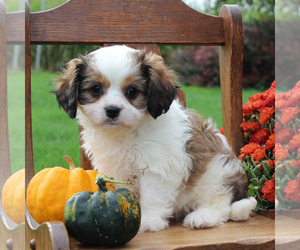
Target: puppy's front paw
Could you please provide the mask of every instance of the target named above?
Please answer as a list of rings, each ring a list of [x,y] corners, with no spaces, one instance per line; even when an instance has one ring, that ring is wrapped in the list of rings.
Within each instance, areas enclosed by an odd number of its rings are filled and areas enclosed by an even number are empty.
[[[140,233],[145,232],[150,232],[159,231],[163,230],[167,228],[169,223],[168,222],[167,220],[157,216],[154,217],[150,216],[142,216],[141,225],[139,231]]]
[[[244,199],[234,202],[231,206],[230,220],[239,221],[247,220],[249,217],[252,210],[256,207],[257,203],[256,199],[254,197],[250,197],[245,199]]]
[[[207,228],[221,225],[222,223],[220,220],[220,214],[215,211],[214,211],[207,209],[198,209],[189,214],[185,217],[183,225],[184,227],[193,228]]]

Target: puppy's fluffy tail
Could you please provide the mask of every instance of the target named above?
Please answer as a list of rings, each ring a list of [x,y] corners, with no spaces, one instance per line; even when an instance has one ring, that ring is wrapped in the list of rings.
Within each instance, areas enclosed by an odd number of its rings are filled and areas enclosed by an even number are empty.
[[[248,219],[251,212],[256,206],[257,205],[257,201],[252,197],[248,197],[232,203],[231,208],[229,219],[236,221],[241,221],[246,220]]]

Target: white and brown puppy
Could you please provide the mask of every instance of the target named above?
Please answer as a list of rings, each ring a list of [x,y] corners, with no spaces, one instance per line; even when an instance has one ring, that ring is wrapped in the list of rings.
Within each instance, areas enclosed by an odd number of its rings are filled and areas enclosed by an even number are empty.
[[[249,217],[249,213],[256,207],[256,199],[247,197],[247,179],[240,162],[232,152],[225,138],[210,121],[203,120],[200,115],[182,107],[176,96],[177,90],[174,72],[167,68],[160,56],[142,51],[132,49],[125,46],[112,46],[97,50],[85,56],[81,56],[69,62],[63,75],[57,81],[57,87],[55,93],[59,104],[71,118],[77,118],[79,123],[84,129],[81,135],[83,140],[83,148],[91,159],[95,169],[119,180],[126,180],[136,171],[148,167],[143,174],[138,174],[135,191],[140,201],[142,212],[142,221],[140,231],[158,231],[167,228],[169,218],[184,218],[183,226],[193,228],[215,227],[222,224],[228,220],[245,220]]]

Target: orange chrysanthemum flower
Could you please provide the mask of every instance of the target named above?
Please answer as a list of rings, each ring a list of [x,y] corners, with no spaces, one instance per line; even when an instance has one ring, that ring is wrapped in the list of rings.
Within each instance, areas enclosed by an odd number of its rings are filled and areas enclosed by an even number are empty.
[[[220,133],[224,135],[224,128],[222,127],[221,126]]]
[[[253,110],[253,106],[251,102],[246,102],[248,103],[243,104],[243,113],[245,116],[248,115],[252,114]]]
[[[239,155],[238,158],[240,159],[244,159],[246,155],[247,154],[243,153]]]
[[[281,129],[280,128],[277,132],[276,130],[276,142],[278,143],[285,144],[287,143],[291,140],[295,133],[290,129],[291,128],[285,127]]]
[[[262,99],[262,94],[255,94],[252,96],[248,98],[252,101],[255,101],[261,99]]]
[[[270,93],[265,100],[264,105],[266,107],[270,107],[275,106],[275,89],[274,92],[270,92]]]
[[[292,107],[296,107],[294,106],[299,105],[300,99],[300,91],[294,91],[293,94],[287,102],[287,106]]]
[[[250,143],[246,145],[241,149],[241,152],[246,154],[249,155],[253,153],[257,148],[260,148],[260,145],[257,143]]]
[[[275,146],[276,150],[275,151],[275,156],[276,162],[279,162],[285,159],[289,156],[288,147],[289,146],[284,146],[280,144],[277,144],[276,142]]]
[[[252,107],[254,110],[258,110],[264,106],[264,101],[260,99],[258,100],[257,100],[252,103]]]
[[[269,131],[265,128],[261,128],[257,130],[252,134],[252,135],[249,142],[259,143],[260,144],[264,144],[266,142],[270,135],[270,131]]]
[[[300,109],[297,107],[289,107],[285,109],[282,113],[281,118],[281,122],[283,125],[287,125],[288,123],[293,121],[293,120],[300,111]]]
[[[295,134],[291,140],[290,139],[289,146],[289,150],[293,150],[300,147],[300,134],[296,134],[296,136]]]
[[[285,198],[296,202],[300,202],[300,182],[297,178],[296,180],[291,180],[287,182],[287,185],[284,191],[286,193]]]
[[[275,201],[275,183],[274,179],[270,179],[272,180],[267,180],[264,182],[264,186],[261,191],[263,194],[262,198],[272,202],[274,203]]]
[[[241,122],[243,123],[239,126],[245,131],[248,130],[248,129],[252,131],[254,131],[260,127],[259,123],[257,122],[253,122],[249,121],[247,122]]]
[[[266,144],[266,145],[265,149],[268,150],[269,150],[275,147],[275,134],[271,134],[265,144]]]
[[[277,100],[277,95],[276,98],[276,106],[275,104],[276,110],[280,110],[286,107],[287,105],[287,101],[283,99]]]
[[[266,162],[266,166],[265,164],[266,168],[267,166],[271,168],[271,169],[275,169],[275,160],[270,159],[268,160],[263,161]]]
[[[272,116],[275,112],[275,111],[274,107],[264,107],[263,109],[262,107],[261,113],[259,115],[259,123],[262,125],[266,123],[266,122],[269,123],[269,121]]]
[[[265,158],[266,154],[265,149],[262,147],[260,147],[256,149],[255,150],[251,155],[251,156],[255,161],[255,163],[257,163],[261,160]]]

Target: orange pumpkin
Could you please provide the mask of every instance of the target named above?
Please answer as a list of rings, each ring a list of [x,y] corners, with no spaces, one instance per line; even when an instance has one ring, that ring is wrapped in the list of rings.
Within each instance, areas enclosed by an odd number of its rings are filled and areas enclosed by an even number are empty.
[[[6,181],[3,187],[2,192],[2,204],[4,209],[6,213],[14,222],[18,224],[24,222],[25,220],[25,169],[21,169],[9,177]]]
[[[98,172],[94,170],[85,170],[81,168],[76,168],[73,161],[67,156],[64,157],[70,166],[70,170],[60,167],[46,168],[37,173],[31,180],[28,186],[27,193],[27,202],[28,210],[36,221],[41,224],[46,221],[64,221],[64,208],[67,201],[75,194],[79,192],[86,191],[96,192],[99,187],[95,184],[96,176]],[[111,182],[107,187],[110,191],[115,189]]]

